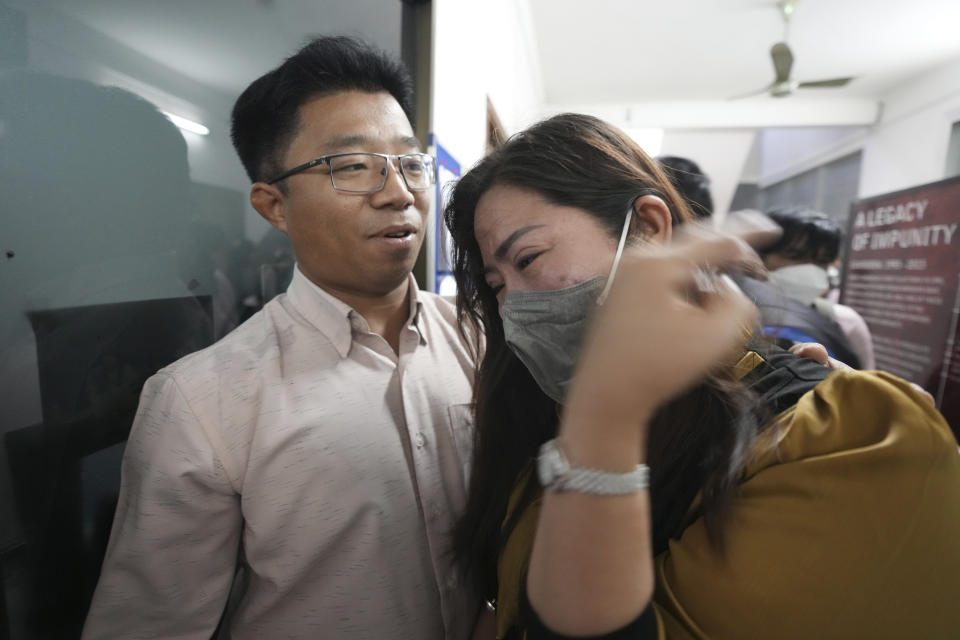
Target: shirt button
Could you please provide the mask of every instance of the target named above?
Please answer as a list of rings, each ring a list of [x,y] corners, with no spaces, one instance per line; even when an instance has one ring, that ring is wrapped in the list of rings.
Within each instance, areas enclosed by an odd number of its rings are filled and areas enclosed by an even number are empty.
[[[426,439],[422,433],[418,432],[415,437],[415,443],[418,449],[422,449],[424,447]]]

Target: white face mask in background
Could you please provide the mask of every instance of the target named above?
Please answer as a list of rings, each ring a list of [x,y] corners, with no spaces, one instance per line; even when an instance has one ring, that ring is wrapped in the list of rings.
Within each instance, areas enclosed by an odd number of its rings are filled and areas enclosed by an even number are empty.
[[[821,297],[829,288],[829,281],[826,269],[813,264],[804,264],[784,267],[769,272],[769,281],[783,291],[786,295],[808,304]]]

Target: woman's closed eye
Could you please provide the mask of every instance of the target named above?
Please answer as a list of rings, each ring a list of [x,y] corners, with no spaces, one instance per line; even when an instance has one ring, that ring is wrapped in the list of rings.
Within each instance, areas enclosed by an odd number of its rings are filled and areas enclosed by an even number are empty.
[[[541,251],[522,256],[517,259],[515,266],[518,271],[522,271],[541,255],[544,253]]]
[[[522,271],[527,268],[530,264],[546,251],[536,251],[518,257],[514,263],[514,268],[518,271]],[[489,279],[486,283],[494,295],[498,297],[504,288],[504,283],[500,282],[490,282]]]

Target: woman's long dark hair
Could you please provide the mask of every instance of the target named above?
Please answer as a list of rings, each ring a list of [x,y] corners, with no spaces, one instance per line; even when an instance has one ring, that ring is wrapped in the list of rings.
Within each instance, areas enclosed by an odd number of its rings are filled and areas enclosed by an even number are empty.
[[[580,208],[596,217],[615,239],[621,228],[624,214],[638,196],[652,193],[667,202],[675,226],[691,220],[693,216],[660,167],[621,131],[591,116],[567,114],[548,119],[515,136],[469,171],[454,188],[444,215],[454,243],[454,274],[458,288],[457,308],[461,322],[484,333],[486,348],[475,383],[476,419],[475,446],[467,507],[454,532],[454,554],[488,598],[495,595],[497,554],[511,528],[503,522],[511,492],[543,442],[555,436],[558,425],[558,406],[544,394],[524,366],[506,345],[495,295],[484,279],[481,253],[474,235],[474,213],[480,197],[496,184],[528,188],[555,204]],[[737,486],[744,459],[759,430],[748,392],[728,374],[719,373],[662,407],[651,420],[647,458],[650,467],[654,550],[659,553],[685,526],[689,508],[698,492],[701,496],[700,511],[713,544],[722,548],[723,523]],[[538,488],[531,482],[521,504],[535,497]]]

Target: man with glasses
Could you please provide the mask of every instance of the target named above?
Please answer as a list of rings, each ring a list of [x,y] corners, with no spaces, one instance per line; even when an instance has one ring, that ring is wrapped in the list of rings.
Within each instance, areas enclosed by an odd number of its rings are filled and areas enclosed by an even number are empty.
[[[211,638],[221,620],[231,638],[466,638],[475,619],[478,602],[451,565],[448,534],[463,505],[472,434],[470,400],[476,349],[461,337],[452,305],[418,289],[410,273],[424,236],[436,162],[420,151],[411,126],[412,84],[402,65],[358,40],[322,37],[246,88],[233,109],[233,142],[253,183],[250,198],[255,210],[290,238],[298,262],[290,289],[221,341],[166,368],[147,381],[125,455],[121,494],[107,555],[84,632],[84,638]]]

